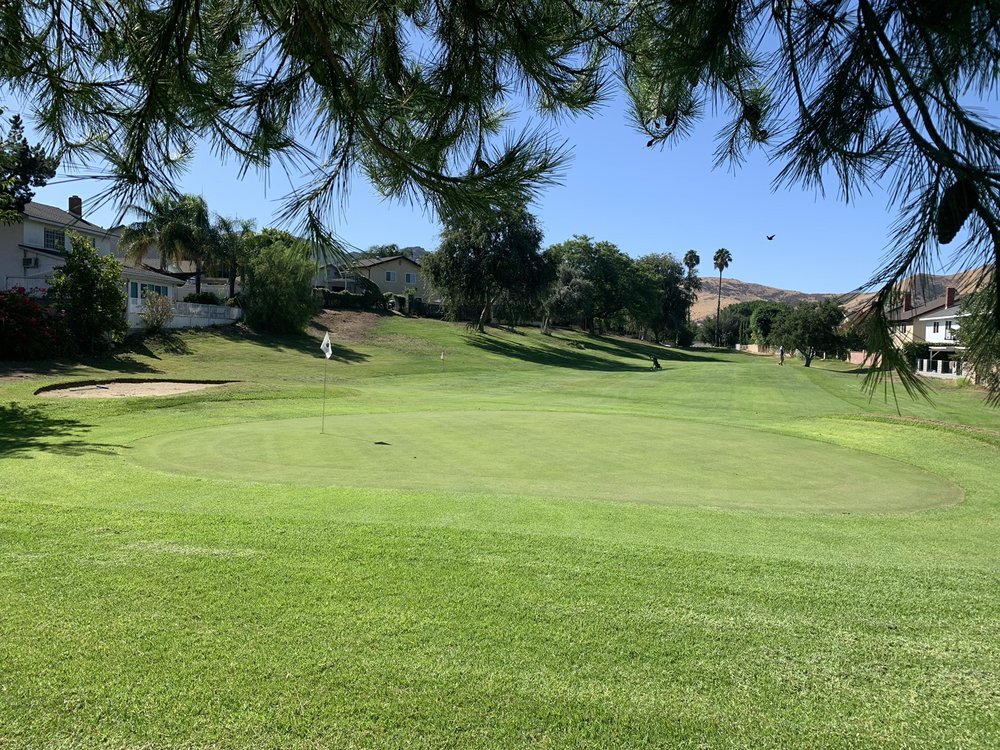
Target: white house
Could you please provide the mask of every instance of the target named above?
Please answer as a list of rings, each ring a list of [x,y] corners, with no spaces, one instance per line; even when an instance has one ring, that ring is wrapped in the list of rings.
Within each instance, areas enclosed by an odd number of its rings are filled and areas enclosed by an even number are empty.
[[[959,345],[957,336],[964,313],[960,312],[959,300],[956,289],[948,287],[945,296],[924,307],[914,319],[913,325],[915,334],[923,341],[927,343],[930,350],[930,358],[926,360],[918,360],[917,374],[955,377],[963,375],[963,367],[962,358],[965,348]]]

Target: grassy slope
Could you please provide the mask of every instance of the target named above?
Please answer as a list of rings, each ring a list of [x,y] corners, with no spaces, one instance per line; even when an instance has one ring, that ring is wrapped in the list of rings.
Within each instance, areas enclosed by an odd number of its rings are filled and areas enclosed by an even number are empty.
[[[969,390],[941,390],[932,407],[903,401],[901,421],[892,405],[864,398],[855,377],[832,364],[809,370],[745,356],[659,352],[665,372],[649,373],[642,343],[501,333],[480,337],[443,323],[388,319],[370,341],[339,346],[329,370],[328,420],[361,413],[527,410],[667,417],[678,422],[745,428],[859,449],[918,467],[962,486],[966,500],[958,506],[912,514],[849,515],[754,512],[463,492],[442,479],[443,491],[356,490],[215,480],[150,471],[129,458],[137,441],[173,431],[258,420],[315,417],[324,371],[311,339],[244,339],[217,333],[194,333],[89,367],[54,367],[39,377],[0,386],[0,747],[351,747],[446,746],[991,747],[1000,735],[1000,679],[996,476],[1000,420]],[[38,399],[31,392],[47,382],[118,374],[244,380],[220,392],[147,400],[79,401]],[[727,441],[706,443],[701,461],[674,470],[715,482],[714,457]],[[731,488],[799,482],[761,465]]]

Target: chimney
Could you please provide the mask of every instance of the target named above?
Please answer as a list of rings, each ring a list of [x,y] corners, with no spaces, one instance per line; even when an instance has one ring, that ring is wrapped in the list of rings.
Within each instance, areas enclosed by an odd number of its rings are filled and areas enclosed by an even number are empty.
[[[68,202],[68,212],[78,218],[82,218],[82,199],[78,196],[70,196]]]
[[[945,307],[949,308],[955,305],[957,301],[957,292],[956,288],[952,287],[946,287],[946,302]]]
[[[902,310],[905,312],[909,311],[913,309],[912,304],[912,292],[908,291],[903,293]]]

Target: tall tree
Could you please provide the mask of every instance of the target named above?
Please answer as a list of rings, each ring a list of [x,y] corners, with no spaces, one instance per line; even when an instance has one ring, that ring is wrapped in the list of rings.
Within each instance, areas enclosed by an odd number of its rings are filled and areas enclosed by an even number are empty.
[[[732,257],[730,252],[725,248],[720,248],[715,253],[713,257],[713,265],[719,272],[716,325],[716,345],[720,345],[719,334],[719,322],[721,311],[721,289],[722,273],[732,263]]]
[[[645,323],[653,332],[656,339],[669,339],[676,342],[680,330],[688,319],[693,298],[686,285],[686,279],[682,264],[672,254],[654,253],[639,258],[635,263],[636,267],[647,275],[651,280],[653,292],[652,298],[643,318]]]
[[[434,287],[440,291],[456,306],[475,304],[480,308],[477,327],[481,333],[492,318],[492,308],[502,293],[533,297],[551,282],[552,272],[549,260],[540,253],[542,234],[535,217],[524,208],[501,212],[487,219],[467,218],[457,220],[445,227],[438,250],[424,259],[423,267]]]
[[[828,300],[821,303],[806,302],[785,313],[777,320],[772,336],[777,344],[784,346],[788,350],[796,350],[802,355],[804,366],[809,367],[816,354],[820,352],[838,354],[844,349],[844,343],[839,331],[844,319],[844,310],[836,301]]]
[[[591,334],[596,333],[598,323],[608,324],[612,318],[626,307],[629,295],[630,271],[633,261],[615,245],[606,241],[595,241],[587,235],[576,235],[571,239],[554,245],[548,248],[558,262],[567,262],[578,269],[590,283],[591,299],[586,308],[589,314],[583,323]]]
[[[580,268],[569,261],[563,260],[557,267],[555,280],[542,304],[543,310],[542,333],[549,335],[554,322],[570,321],[590,318],[592,313],[593,285]]]
[[[683,263],[687,270],[685,282],[687,290],[691,299],[691,304],[688,309],[688,323],[690,323],[690,310],[697,298],[697,293],[701,288],[701,279],[699,278],[696,270],[701,261],[700,256],[694,249],[689,249],[685,254],[683,258]]]
[[[33,198],[34,192],[32,188],[44,186],[54,176],[59,165],[58,157],[51,155],[40,145],[30,146],[24,134],[23,122],[18,114],[10,117],[8,133],[0,144],[0,224],[9,224],[18,222],[26,204]],[[0,107],[0,115],[4,111]]]
[[[229,286],[229,298],[235,297],[236,278],[251,256],[251,244],[254,233],[254,220],[231,218],[216,216],[211,228],[211,260],[219,265],[226,275]]]

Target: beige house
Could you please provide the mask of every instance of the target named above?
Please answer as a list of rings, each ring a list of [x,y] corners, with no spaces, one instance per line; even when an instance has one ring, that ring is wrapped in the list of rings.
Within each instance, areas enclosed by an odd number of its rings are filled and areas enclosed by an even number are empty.
[[[419,263],[405,256],[397,255],[386,257],[363,259],[356,262],[353,269],[355,275],[367,278],[376,284],[382,292],[404,295],[410,290],[415,290],[414,298],[419,301],[428,300],[429,288]]]

